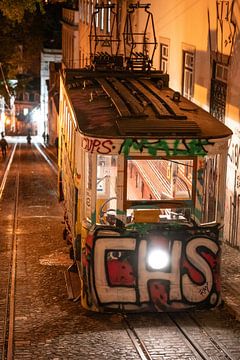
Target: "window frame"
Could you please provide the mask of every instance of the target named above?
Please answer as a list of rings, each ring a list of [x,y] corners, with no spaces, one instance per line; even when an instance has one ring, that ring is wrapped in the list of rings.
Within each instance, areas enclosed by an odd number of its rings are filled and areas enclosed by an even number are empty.
[[[131,208],[139,206],[141,208],[147,205],[156,206],[156,208],[160,208],[164,209],[165,208],[181,207],[186,207],[186,202],[191,203],[191,206],[195,207],[196,195],[196,190],[197,168],[197,156],[181,156],[183,157],[175,156],[159,156],[155,157],[147,156],[128,156],[130,157],[125,157],[124,162],[124,179],[123,202],[123,207],[124,211]],[[127,200],[127,168],[128,160],[168,160],[166,161],[173,160],[193,160],[192,185],[192,191],[191,198],[187,199],[179,199],[165,200],[167,199],[159,200],[151,200],[153,199],[147,200],[146,199],[140,200]]]
[[[182,78],[182,95],[188,99],[190,100],[193,98],[194,94],[194,77],[195,57],[195,52],[190,50],[187,50],[183,49],[183,59]],[[191,65],[186,62],[188,56],[191,56],[192,58],[192,63]],[[185,91],[186,85],[188,85],[188,87],[187,91]],[[187,76],[186,74],[190,75],[187,81]]]
[[[162,71],[167,74],[168,73],[169,59],[169,45],[167,43],[161,42],[160,43],[160,71]],[[163,52],[164,52],[163,49],[167,49],[167,55],[164,55]],[[164,70],[165,67],[165,72]]]

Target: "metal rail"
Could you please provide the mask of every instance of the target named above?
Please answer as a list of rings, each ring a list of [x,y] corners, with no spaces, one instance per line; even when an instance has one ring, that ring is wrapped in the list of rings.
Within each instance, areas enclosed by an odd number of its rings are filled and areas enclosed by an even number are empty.
[[[59,173],[58,172],[58,171],[57,167],[49,157],[41,148],[39,144],[35,143],[34,144],[35,146],[40,153],[44,158],[48,164],[52,169],[55,174]]]
[[[182,325],[176,318],[179,315],[169,314],[168,312],[167,316],[176,327],[181,335],[183,340],[188,347],[191,351],[195,359],[200,360],[209,360],[213,359],[213,355],[208,355],[199,342],[195,340],[193,336],[190,333],[187,327]],[[121,314],[123,319],[126,331],[132,342],[136,350],[139,355],[141,360],[151,360],[153,359],[146,346],[144,342],[138,334],[129,320],[127,314]],[[216,350],[227,360],[237,360],[226,348],[223,344],[222,344],[204,329],[195,318],[188,314],[184,313],[184,317],[188,315],[191,319],[196,325],[199,330],[206,336]]]
[[[4,360],[4,359],[11,360],[13,359],[14,347],[14,330],[15,308],[15,294],[16,272],[17,248],[17,242],[16,235],[18,216],[18,210],[19,188],[19,171],[17,171],[15,186],[15,196],[14,213],[14,217],[12,233],[12,237],[10,247],[11,251],[10,256],[8,271],[8,276],[6,296],[6,300],[5,313],[3,327],[3,340],[2,355],[1,359]],[[0,200],[4,190],[6,182],[10,169],[17,145],[15,144],[2,181],[0,188]]]
[[[8,269],[8,274],[6,294],[6,299],[5,312],[3,324],[2,354],[0,354],[0,360],[14,360],[14,333],[15,311],[15,301],[16,279],[17,248],[17,237],[16,235],[18,223],[18,214],[19,192],[19,169],[17,169],[16,179],[15,184],[15,191],[14,216],[11,242],[10,247],[10,251]],[[15,143],[14,147],[7,165],[2,181],[0,185],[0,200],[1,200],[15,153],[16,149],[19,144]],[[35,145],[37,149],[55,173],[57,172],[56,166],[44,152],[37,143]]]
[[[0,200],[2,196],[2,195],[6,182],[9,171],[13,160],[14,155],[16,150],[17,144],[15,144],[9,160],[4,174],[3,179],[0,186]]]
[[[129,337],[131,340],[136,350],[139,355],[141,360],[152,360],[152,358],[146,347],[144,343],[138,335],[134,328],[129,321],[126,314],[122,314],[122,317],[124,321],[125,328]]]
[[[205,334],[211,341],[217,350],[218,350],[225,354],[225,358],[228,359],[233,360],[237,360],[228,350],[228,349],[215,338],[213,336],[210,331],[206,330],[207,329],[203,327],[195,317],[190,314],[188,314],[188,315],[192,321],[196,324],[203,334]]]
[[[213,356],[209,356],[204,350],[198,341],[194,340],[193,336],[191,335],[186,327],[180,324],[180,322],[176,320],[176,317],[172,314],[173,315],[168,314],[168,315],[172,322],[176,325],[179,330],[184,336],[186,340],[194,350],[195,353],[199,354],[201,360],[202,359],[207,360],[211,360]],[[199,323],[194,317],[188,314],[189,318],[191,318],[200,330],[208,339],[212,344],[216,350],[217,350],[222,354],[224,354],[224,358],[227,360],[237,360],[237,358],[231,355],[228,350],[224,347],[224,345],[219,342],[210,335]]]

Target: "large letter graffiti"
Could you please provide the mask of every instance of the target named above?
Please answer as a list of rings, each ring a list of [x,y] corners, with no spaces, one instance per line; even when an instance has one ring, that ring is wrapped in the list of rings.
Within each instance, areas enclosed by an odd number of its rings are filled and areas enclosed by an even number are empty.
[[[127,232],[123,234],[117,233],[113,235],[112,231],[97,232],[92,244],[91,253],[91,262],[87,264],[91,269],[92,276],[88,279],[89,283],[84,285],[89,288],[95,303],[95,308],[123,306],[126,310],[130,308],[142,309],[149,308],[157,311],[184,309],[198,305],[211,307],[216,305],[219,301],[219,293],[220,289],[219,282],[219,266],[220,248],[216,240],[216,234],[212,228],[213,239],[209,238],[204,230],[202,232],[191,229],[181,233],[179,240],[177,233],[169,233],[169,238],[165,236],[167,246],[166,249],[170,256],[170,264],[160,270],[153,270],[147,263],[148,252],[151,245],[151,240],[147,240]],[[186,239],[181,238],[186,235]]]
[[[165,280],[169,281],[170,286],[169,295],[169,300],[181,300],[180,281],[180,269],[181,251],[182,245],[180,241],[174,241],[172,250],[171,257],[174,261],[171,267],[171,272],[155,271],[151,271],[147,270],[146,266],[147,244],[146,240],[142,240],[140,244],[139,251],[139,265],[138,280],[138,284],[140,291],[140,298],[141,302],[150,302],[150,296],[148,288],[148,281],[153,280]]]
[[[190,263],[201,272],[204,276],[205,280],[203,284],[199,285],[192,282],[190,276],[187,274],[183,275],[182,284],[183,282],[183,293],[186,299],[191,302],[201,302],[207,298],[213,286],[213,277],[212,270],[209,263],[198,252],[198,248],[202,247],[202,246],[210,250],[214,254],[216,255],[219,249],[216,243],[206,238],[195,238],[188,243],[186,247],[186,256]]]
[[[95,285],[98,298],[101,303],[120,302],[136,302],[136,293],[134,289],[127,287],[110,287],[107,280],[107,276],[105,262],[105,254],[108,249],[117,249],[117,251],[127,251],[136,249],[136,239],[132,238],[115,238],[111,239],[107,238],[99,238],[96,242],[94,252],[94,265]]]

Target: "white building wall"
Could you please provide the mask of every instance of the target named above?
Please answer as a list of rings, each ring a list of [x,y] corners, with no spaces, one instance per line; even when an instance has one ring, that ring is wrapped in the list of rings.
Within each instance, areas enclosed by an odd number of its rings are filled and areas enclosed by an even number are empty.
[[[62,17],[63,17],[62,26],[62,40],[63,62],[64,66],[68,68],[80,68],[79,49],[79,12],[75,9],[71,9],[63,8]]]
[[[49,132],[48,119],[48,90],[46,81],[49,80],[49,66],[50,62],[54,62],[59,63],[62,61],[62,54],[61,50],[53,49],[43,49],[42,53],[41,54],[41,69],[40,76],[41,78],[40,101],[41,119],[39,120],[38,127],[38,135],[42,135],[43,132],[47,133]]]

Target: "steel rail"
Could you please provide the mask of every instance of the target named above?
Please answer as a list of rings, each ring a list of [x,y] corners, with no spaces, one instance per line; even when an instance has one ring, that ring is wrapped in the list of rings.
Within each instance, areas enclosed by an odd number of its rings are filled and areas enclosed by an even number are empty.
[[[6,182],[8,175],[13,159],[17,145],[17,142],[14,146],[14,147],[9,160],[4,174],[2,182],[0,186],[0,199],[1,199]]]
[[[144,343],[139,336],[134,328],[129,321],[126,314],[121,314],[123,321],[124,321],[125,329],[135,348],[140,357],[141,360],[152,360],[152,358],[146,347]]]
[[[170,319],[175,325],[178,329],[181,334],[182,334],[185,341],[189,347],[193,352],[197,359],[210,360],[212,359],[212,357],[207,355],[207,354],[202,348],[193,338],[185,328],[180,325],[179,324],[173,317],[173,315],[170,315],[169,313],[167,314]]]
[[[19,192],[19,171],[17,172],[16,183],[15,204],[14,213],[13,236],[12,270],[11,273],[11,290],[10,294],[9,313],[9,324],[8,339],[8,343],[7,360],[12,360],[13,358],[14,348],[13,349],[14,343],[14,333],[15,311],[15,300],[16,278],[16,272],[17,250],[17,239],[16,234],[18,223],[18,214]]]
[[[199,343],[199,342],[195,340],[189,332],[186,327],[182,326],[175,318],[174,314],[167,313],[168,318],[170,319],[172,323],[176,326],[184,341],[188,347],[192,352],[194,357],[198,360],[210,360],[213,358],[210,354],[209,356]],[[137,333],[137,332],[131,324],[126,314],[120,314],[123,319],[126,331],[141,359],[142,360],[151,360],[153,359],[147,348],[144,343],[144,342]],[[236,357],[232,356],[227,349],[203,328],[198,322],[195,318],[193,318],[188,314],[191,319],[195,322],[197,326],[213,345],[215,349],[219,351],[223,355],[226,360],[236,360]]]
[[[5,314],[3,326],[3,339],[2,356],[2,360],[6,359],[11,360],[13,359],[14,324],[15,314],[15,294],[16,272],[17,247],[16,240],[16,235],[18,210],[19,188],[19,170],[16,175],[15,190],[14,217],[12,233],[12,238],[10,246],[11,251],[8,269],[8,275],[6,295],[6,299]],[[16,143],[15,145],[8,163],[0,188],[0,199],[1,199],[6,183],[13,159],[17,145]]]
[[[40,147],[39,144],[35,143],[34,144],[35,146],[40,153],[52,169],[56,175],[57,173],[58,175],[58,171],[57,167],[52,161],[45,153]]]
[[[229,360],[238,360],[239,358],[234,357],[223,344],[220,343],[217,339],[213,337],[210,330],[206,330],[193,315],[188,313],[189,318],[196,324],[203,334],[205,334],[209,339],[215,347],[218,350],[225,354],[225,358]]]
[[[201,346],[198,341],[194,340],[193,336],[191,335],[190,334],[186,327],[182,326],[174,317],[174,314],[169,315],[171,314],[167,313],[172,322],[176,325],[179,330],[183,335],[187,342],[189,342],[194,350],[195,354],[196,352],[200,355],[200,359],[208,360],[212,360],[212,356],[208,355]],[[214,348],[223,354],[226,360],[238,360],[230,354],[225,347],[212,337],[197,321],[197,320],[192,317],[188,314],[189,318],[191,318],[195,323],[202,333],[206,336],[207,336],[208,340],[213,344]]]

